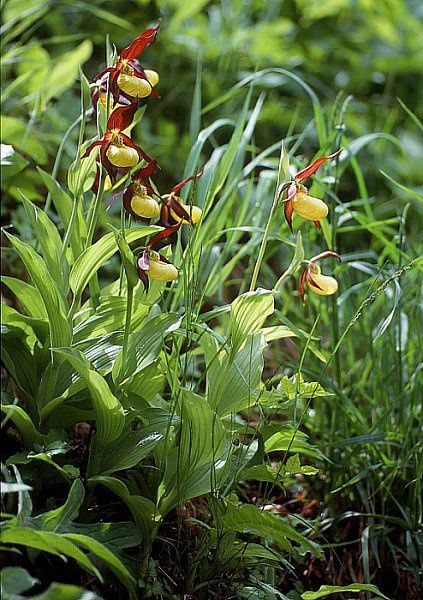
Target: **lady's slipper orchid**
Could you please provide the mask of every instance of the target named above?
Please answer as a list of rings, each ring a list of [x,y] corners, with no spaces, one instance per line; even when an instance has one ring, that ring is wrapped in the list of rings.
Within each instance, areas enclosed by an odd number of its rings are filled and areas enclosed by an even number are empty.
[[[157,163],[154,159],[147,166],[140,169],[132,176],[132,182],[125,190],[123,196],[123,205],[126,211],[133,216],[135,220],[148,220],[159,216],[160,212],[160,207],[157,201],[153,196],[157,195],[151,186],[145,181],[153,175],[157,167]]]
[[[164,282],[172,281],[177,279],[179,272],[175,266],[162,255],[155,250],[152,246],[161,247],[171,244],[171,240],[181,226],[181,222],[164,229],[153,236],[150,240],[145,250],[138,256],[137,263],[138,274],[147,292],[149,288],[149,279]]]
[[[128,106],[121,107],[112,112],[108,120],[107,126],[107,130],[102,139],[94,142],[88,147],[82,158],[87,157],[95,147],[100,146],[100,159],[108,174],[113,182],[119,170],[124,174],[130,168],[134,166],[142,159],[150,163],[152,160],[142,149],[132,142],[131,138],[122,132],[131,124],[135,113],[137,109],[137,103],[136,101]]]
[[[319,295],[331,295],[337,292],[338,286],[336,279],[331,276],[322,275],[320,266],[314,263],[317,261],[329,257],[334,257],[341,260],[340,256],[336,253],[328,250],[321,253],[315,256],[308,261],[308,264],[301,275],[299,283],[300,296],[304,305],[305,287],[306,283],[310,290]]]
[[[302,170],[293,178],[295,179],[284,187],[287,189],[287,196],[284,202],[284,209],[286,221],[292,231],[292,216],[294,212],[306,220],[312,220],[318,228],[321,228],[320,221],[327,216],[329,209],[327,205],[321,200],[308,195],[308,191],[306,187],[300,183],[315,173],[320,166],[326,161],[337,157],[343,149],[341,149],[330,155],[318,158],[313,163]]]
[[[109,89],[115,103],[118,103],[122,92],[126,95],[131,97],[144,98],[150,95],[158,97],[158,95],[153,88],[157,84],[159,79],[158,75],[155,71],[149,70],[145,71],[136,58],[142,54],[147,45],[153,43],[161,25],[157,25],[154,27],[147,29],[142,33],[126,48],[120,54],[119,59],[115,66],[102,70],[96,77],[96,80],[101,80],[107,74],[109,78]]]
[[[192,206],[184,204],[181,198],[177,194],[187,183],[202,176],[204,171],[204,169],[197,174],[192,176],[191,176],[174,186],[169,194],[164,196],[164,200],[161,211],[161,223],[167,227],[171,222],[170,218],[177,222],[186,224],[189,223],[196,224],[200,221],[202,214],[202,209],[196,206]]]

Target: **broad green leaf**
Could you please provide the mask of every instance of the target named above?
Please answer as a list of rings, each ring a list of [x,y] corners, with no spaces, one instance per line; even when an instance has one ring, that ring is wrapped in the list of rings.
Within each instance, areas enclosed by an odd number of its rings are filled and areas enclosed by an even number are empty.
[[[79,296],[82,292],[92,277],[98,270],[117,250],[117,246],[114,234],[111,232],[104,236],[98,241],[83,252],[74,265],[70,277],[70,286],[75,295]],[[130,243],[161,230],[161,227],[151,226],[141,226],[125,230],[125,237],[127,242]]]
[[[74,585],[59,583],[52,583],[48,588],[48,589],[41,593],[31,597],[31,600],[102,600],[98,595],[86,589]]]
[[[32,248],[32,247],[6,232],[4,233],[16,249],[28,272],[33,282],[39,291],[45,306],[49,319],[50,341],[50,347],[69,346],[72,336],[71,328],[67,319],[65,309],[65,300],[52,278],[45,264],[42,259]]]
[[[63,558],[63,556],[72,558],[85,569],[94,574],[102,581],[102,577],[93,564],[88,558],[75,544],[58,534],[49,532],[32,530],[27,527],[15,527],[3,530],[1,536],[1,542],[12,544],[21,545],[50,553]]]
[[[38,383],[37,365],[35,359],[26,342],[26,336],[24,330],[8,325],[1,325],[2,351],[2,358],[8,372],[12,378],[25,395],[34,398],[36,394]]]
[[[207,490],[212,482],[216,463],[222,459],[225,447],[225,430],[221,419],[211,408],[204,398],[187,389],[182,389],[178,409],[181,418],[178,439],[178,449],[167,453],[166,460],[166,469],[159,506],[162,513],[166,514],[172,507],[196,495],[191,488],[199,483],[202,491],[204,485],[203,481],[205,477]]]
[[[69,168],[67,181],[69,190],[75,198],[79,197],[85,192],[89,191],[94,183],[97,167],[97,154],[93,152],[87,157],[82,159],[78,156]]]
[[[31,447],[36,443],[43,443],[44,437],[35,427],[28,414],[19,406],[15,405],[1,404],[1,409],[5,414],[8,417],[12,420],[21,434],[25,444],[27,447]]]
[[[126,296],[102,296],[100,299],[100,304],[95,310],[91,308],[85,309],[85,306],[77,315],[78,323],[75,328],[73,333],[75,342],[82,342],[90,338],[108,335],[118,331],[123,331],[125,325],[126,309]],[[133,305],[131,320],[131,330],[136,331],[144,322],[148,313],[148,306],[135,299]]]
[[[241,347],[248,337],[248,336],[257,332],[261,329],[266,319],[274,310],[274,296],[273,292],[262,289],[252,292],[247,292],[237,297],[231,304],[231,336],[232,354],[235,354]]]
[[[51,98],[60,96],[66,90],[74,84],[78,76],[80,66],[86,62],[90,57],[92,53],[92,41],[87,39],[78,46],[67,52],[60,54],[55,65],[50,68],[48,77],[46,79],[42,88],[41,96],[44,103],[47,104]]]
[[[337,593],[359,593],[362,591],[370,592],[386,600],[390,599],[380,592],[376,586],[371,584],[354,583],[346,586],[336,586],[324,585],[320,587],[318,591],[309,591],[305,592],[300,596],[304,600],[315,600]]]
[[[268,429],[271,434],[265,441],[265,449],[266,453],[277,451],[288,451],[292,453],[298,453],[313,456],[318,456],[319,454],[316,448],[311,445],[307,442],[307,437],[304,433],[297,431],[292,427],[278,427],[276,426]],[[262,430],[263,435],[266,435],[266,429]],[[275,433],[272,432],[276,429]]]
[[[126,568],[105,545],[90,537],[82,534],[71,533],[67,533],[62,536],[77,546],[80,546],[105,562],[107,566],[111,569],[120,580],[128,589],[133,591],[135,586],[135,581],[133,577]]]
[[[253,335],[248,336],[243,346],[235,355],[231,354],[210,334],[203,334],[200,339],[200,344],[204,351],[207,369],[207,400],[211,407],[222,417],[248,408],[254,405],[258,400],[260,393],[261,377],[264,365],[263,352],[266,345],[263,334],[260,332]]]
[[[126,312],[126,296],[103,296],[100,299],[100,305],[94,310],[90,308],[87,309],[83,308],[76,316],[78,323],[74,329],[74,342],[81,342],[89,339],[95,337],[108,335],[118,331],[123,331],[125,322]],[[134,300],[131,318],[131,330],[137,330],[145,320],[148,313],[148,307],[138,300]]]
[[[111,391],[105,379],[98,373],[91,368],[86,358],[78,350],[67,348],[63,348],[55,351],[69,361],[84,381],[89,391],[96,414],[96,421],[97,427],[96,438],[99,443],[104,446],[117,438],[120,434],[124,426],[125,418],[123,407]]]
[[[31,576],[28,571],[20,567],[6,567],[1,570],[1,591],[2,597],[6,599],[8,594],[20,594],[27,591],[39,582],[39,580]]]
[[[103,453],[98,470],[98,475],[108,475],[119,471],[128,469],[136,465],[143,459],[150,455],[155,447],[164,437],[164,433],[159,431],[151,432],[146,434],[143,428],[133,431],[129,422],[129,426],[125,428],[120,436],[106,447]]]
[[[135,521],[141,529],[143,540],[143,544],[148,547],[155,532],[162,518],[158,510],[152,501],[139,495],[130,493],[125,483],[115,477],[108,476],[92,477],[89,483],[101,483],[122,499],[126,504],[131,512]]]
[[[16,278],[7,276],[1,276],[1,282],[4,283],[10,289],[22,305],[28,315],[36,318],[43,319],[47,319],[47,313],[45,307],[38,289],[28,283]]]
[[[61,507],[42,514],[34,518],[34,522],[38,522],[43,530],[61,533],[67,531],[72,521],[76,519],[79,514],[79,511],[84,498],[85,492],[81,479],[76,479],[73,483],[66,501]]]
[[[65,257],[61,258],[61,252],[62,242],[56,227],[44,211],[33,204],[30,200],[23,196],[22,198],[26,213],[42,249],[42,253],[47,267],[53,279],[58,287],[66,294],[68,293],[68,284],[69,268]]]
[[[164,342],[166,336],[180,326],[181,319],[177,314],[173,313],[160,315],[146,322],[140,330],[130,336],[124,365],[122,365],[122,353],[120,353],[115,363],[113,370],[113,378],[115,383],[119,384],[131,379],[150,364],[156,360]]]
[[[11,144],[15,147],[29,156],[39,164],[45,164],[47,161],[47,154],[44,146],[37,138],[36,134],[33,131],[26,135],[27,125],[16,118],[10,116],[2,115],[1,118],[1,122],[2,142],[6,144]]]
[[[72,211],[74,202],[55,179],[51,175],[40,169],[37,169],[40,175],[51,196],[54,206],[66,231],[71,219]],[[75,261],[83,251],[85,242],[87,235],[87,228],[82,209],[82,203],[80,203],[76,214],[75,223],[71,230],[70,237],[70,244]]]
[[[291,542],[295,542],[304,548],[316,555],[320,554],[318,545],[310,541],[304,536],[298,532],[282,518],[271,513],[262,511],[258,507],[251,505],[238,505],[240,506],[229,505],[226,513],[222,519],[222,524],[225,529],[238,532],[244,534],[250,534],[264,538],[266,540],[272,540],[280,549],[290,551],[292,548]]]

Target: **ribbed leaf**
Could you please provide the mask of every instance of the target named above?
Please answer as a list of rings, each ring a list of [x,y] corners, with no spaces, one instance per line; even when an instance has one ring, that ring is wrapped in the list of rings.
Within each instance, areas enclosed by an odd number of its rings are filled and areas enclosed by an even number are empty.
[[[46,214],[46,213],[32,203],[30,200],[23,196],[22,200],[25,208],[26,213],[40,245],[45,262],[50,274],[58,287],[66,294],[68,293],[68,286],[69,268],[66,257],[61,257],[61,252],[62,242],[56,227]]]
[[[178,328],[181,321],[181,317],[174,313],[160,315],[146,322],[140,330],[130,336],[125,364],[121,365],[122,357],[122,353],[118,356],[113,369],[113,378],[116,384],[117,384],[132,378],[143,369],[153,362],[157,357],[164,341],[166,335]]]
[[[74,201],[70,197],[53,177],[41,169],[38,169],[39,173],[51,196],[53,203],[65,229],[68,228],[71,218]],[[82,209],[82,203],[80,203],[76,214],[75,225],[71,228],[70,241],[71,248],[75,260],[82,253],[87,235],[87,228]]]
[[[21,545],[43,551],[60,556],[64,556],[72,558],[88,571],[98,576],[102,582],[102,578],[98,571],[93,564],[88,558],[74,543],[60,535],[55,533],[40,531],[35,531],[26,527],[13,527],[2,532],[1,539],[2,543],[7,543]]]
[[[237,352],[249,335],[259,331],[262,327],[266,319],[274,310],[274,296],[273,292],[262,289],[252,292],[247,292],[241,295],[234,300],[231,305],[231,342],[233,355]]]
[[[43,442],[44,436],[38,432],[29,416],[20,406],[14,405],[1,404],[1,409],[14,423],[18,429],[25,443],[25,446],[29,447],[33,446],[36,442],[41,443]]]
[[[222,458],[225,447],[225,429],[220,418],[211,408],[204,398],[187,389],[183,388],[178,409],[181,419],[177,450],[168,453],[166,460],[166,470],[163,485],[163,493],[159,506],[164,515],[174,506],[193,496],[190,488],[201,479],[205,478],[208,489],[213,479],[213,475],[216,463]]]
[[[67,348],[63,348],[55,351],[68,360],[79,374],[86,384],[89,391],[96,414],[96,419],[97,429],[96,438],[99,443],[104,446],[117,438],[120,434],[124,426],[125,418],[123,407],[117,399],[112,393],[105,379],[98,373],[91,369],[87,359],[78,350]]]
[[[98,241],[83,252],[74,265],[70,277],[70,286],[75,295],[80,295],[92,277],[98,270],[118,249],[114,233],[110,232],[104,236]],[[161,228],[153,226],[141,226],[126,230],[125,235],[126,241],[130,243],[159,231]]]
[[[7,276],[1,276],[1,282],[5,284],[13,293],[22,305],[27,314],[32,317],[42,319],[47,319],[47,314],[45,307],[38,289],[28,283],[16,278]]]
[[[45,306],[49,319],[50,341],[51,347],[69,346],[72,335],[70,326],[65,313],[65,300],[52,278],[42,258],[27,244],[21,241],[17,238],[5,232],[6,236],[16,249],[28,272],[33,282],[39,291]]]
[[[311,591],[305,592],[300,596],[304,600],[315,600],[337,593],[358,593],[362,591],[370,592],[386,600],[389,600],[387,596],[380,592],[376,586],[371,584],[354,583],[346,586],[337,586],[323,585],[316,591]]]
[[[124,565],[115,556],[107,547],[91,537],[81,534],[71,533],[67,533],[62,536],[74,544],[83,548],[96,556],[106,563],[107,565],[115,574],[126,587],[130,590],[134,590],[135,580]]]
[[[304,548],[316,555],[320,554],[318,545],[310,541],[287,523],[281,518],[271,513],[262,511],[258,507],[251,505],[238,505],[240,506],[229,505],[228,509],[222,520],[223,527],[228,530],[243,533],[247,533],[264,538],[266,540],[272,540],[280,549],[289,551],[292,547],[291,542],[295,542],[299,544]]]

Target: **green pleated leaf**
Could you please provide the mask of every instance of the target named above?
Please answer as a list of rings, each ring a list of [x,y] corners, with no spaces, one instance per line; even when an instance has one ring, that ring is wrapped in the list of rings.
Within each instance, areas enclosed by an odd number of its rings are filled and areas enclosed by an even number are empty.
[[[8,372],[20,389],[29,397],[34,398],[38,387],[37,363],[26,342],[26,334],[22,329],[8,325],[1,325],[2,352],[2,359]]]
[[[15,405],[1,404],[1,409],[5,414],[5,415],[11,419],[19,431],[24,441],[26,447],[30,447],[37,443],[43,443],[44,437],[35,427],[28,414],[19,406]]]
[[[66,316],[66,306],[64,297],[53,280],[42,258],[28,245],[5,231],[5,234],[17,251],[27,270],[34,284],[37,288],[43,301],[49,320],[50,342],[51,347],[69,346],[72,336],[71,328]]]
[[[86,535],[74,533],[63,534],[64,538],[70,541],[74,544],[88,551],[106,563],[106,564],[129,590],[134,590],[135,584],[135,580],[124,565],[122,563],[106,546],[94,539]]]
[[[34,522],[40,525],[40,528],[46,531],[50,531],[60,533],[69,530],[70,523],[78,517],[80,508],[84,499],[85,491],[81,479],[76,479],[73,483],[65,503],[58,508],[44,513],[33,519]]]
[[[154,448],[164,437],[164,431],[145,432],[144,428],[133,431],[129,422],[119,437],[113,442],[107,445],[103,453],[98,471],[99,475],[108,475],[119,471],[128,469],[136,465],[150,454]]]
[[[124,426],[125,420],[124,410],[121,404],[111,391],[105,379],[97,372],[92,370],[89,363],[82,353],[74,349],[67,348],[63,348],[55,351],[68,360],[79,374],[84,381],[89,391],[96,414],[97,433],[95,437],[100,444],[104,446],[117,438],[120,434]]]
[[[229,354],[225,349],[212,335],[204,333],[200,339],[200,344],[204,351],[207,369],[207,400],[211,407],[222,417],[253,406],[258,400],[260,393],[261,377],[264,366],[263,352],[266,345],[262,332],[247,337],[242,348],[235,354]]]
[[[316,591],[309,591],[305,592],[300,596],[304,600],[315,600],[337,593],[358,593],[362,591],[370,592],[386,600],[390,599],[379,591],[375,585],[369,584],[354,583],[346,586],[337,586],[323,585]]]
[[[320,555],[319,546],[309,540],[287,523],[282,518],[271,513],[262,511],[258,507],[251,505],[238,505],[240,506],[229,505],[228,509],[222,520],[222,524],[225,529],[245,534],[247,533],[264,538],[266,540],[272,540],[280,549],[289,551],[293,548],[291,542],[295,542],[316,555]]]
[[[26,527],[13,527],[2,532],[1,539],[2,543],[21,545],[63,557],[68,557],[73,559],[88,571],[96,575],[102,582],[102,577],[94,565],[82,551],[72,542],[61,535],[54,533],[42,531],[35,531]]]
[[[180,416],[180,426],[177,448],[166,456],[166,470],[163,485],[162,495],[159,506],[164,515],[175,505],[204,492],[204,485],[206,485],[206,491],[210,491],[210,486],[214,479],[213,474],[217,464],[222,458],[225,448],[225,429],[220,418],[211,408],[204,398],[187,389],[182,389],[178,409]]]
[[[10,289],[22,305],[27,314],[32,317],[42,319],[47,319],[47,314],[45,307],[38,289],[28,283],[16,278],[7,276],[1,276],[1,282],[3,283]]]
[[[235,354],[250,334],[253,334],[261,329],[266,319],[274,310],[274,296],[273,292],[262,289],[252,292],[247,292],[236,298],[231,305],[231,335],[232,353]]]
[[[100,476],[90,478],[90,483],[100,483],[105,486],[125,502],[132,514],[135,521],[141,530],[144,545],[147,546],[150,542],[154,531],[158,526],[161,520],[161,515],[153,502],[146,498],[135,494],[131,494],[124,482],[115,477],[107,476]]]
[[[179,327],[181,321],[181,317],[174,313],[160,315],[146,322],[140,330],[130,336],[124,365],[122,365],[122,353],[119,354],[115,363],[112,374],[116,384],[131,380],[134,376],[156,360],[167,335]]]
[[[61,256],[62,241],[55,225],[46,214],[46,213],[36,206],[28,199],[24,196],[21,196],[26,213],[40,245],[45,262],[50,274],[58,287],[67,295],[68,288],[69,267],[66,258]]]
[[[80,295],[92,277],[98,270],[118,249],[114,233],[110,232],[104,236],[98,241],[83,252],[74,265],[70,277],[70,286],[75,295]],[[130,243],[159,231],[162,228],[154,226],[141,226],[126,230],[125,235],[126,241]]]
[[[71,218],[74,202],[53,177],[39,168],[38,171],[51,196],[54,205],[65,230],[68,228]],[[82,203],[79,203],[77,211],[74,225],[71,230],[70,235],[70,243],[74,260],[83,252],[85,242],[87,235],[87,228],[85,219],[82,208]]]

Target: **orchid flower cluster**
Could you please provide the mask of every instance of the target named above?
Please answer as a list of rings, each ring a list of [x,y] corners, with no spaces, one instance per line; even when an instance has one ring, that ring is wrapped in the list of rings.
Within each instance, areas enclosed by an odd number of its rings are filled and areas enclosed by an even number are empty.
[[[155,174],[158,168],[158,162],[151,157],[124,132],[132,124],[141,100],[151,96],[161,98],[154,88],[159,83],[159,75],[155,70],[144,69],[138,59],[148,45],[154,42],[159,29],[158,25],[144,31],[126,48],[121,52],[115,65],[100,72],[95,78],[95,90],[92,96],[92,101],[95,109],[100,101],[104,108],[111,108],[106,130],[101,139],[93,142],[88,146],[82,158],[88,157],[94,148],[99,148],[98,166],[92,190],[98,194],[101,175],[100,165],[104,168],[107,174],[103,182],[103,191],[110,189],[122,177],[130,173],[130,180],[121,194],[123,207],[126,213],[135,220],[148,223],[153,219],[159,217],[158,223],[164,229],[150,239],[145,250],[137,259],[137,271],[147,291],[150,278],[164,282],[173,281],[178,277],[178,269],[163,256],[157,252],[158,248],[170,244],[183,223],[197,224],[201,219],[202,211],[199,207],[185,205],[178,194],[187,183],[201,176],[203,171],[184,180],[173,187],[169,194],[161,197],[150,182],[150,178]],[[139,169],[131,170],[139,165]]]
[[[102,183],[102,191],[108,191],[120,178],[130,174],[124,191],[114,196],[122,198],[123,210],[136,221],[150,222],[158,217],[157,223],[164,228],[152,237],[143,251],[137,258],[137,272],[147,291],[150,279],[166,282],[177,280],[179,270],[160,253],[159,249],[173,242],[182,224],[196,225],[202,218],[202,211],[199,207],[185,205],[178,194],[187,183],[202,176],[202,171],[185,179],[173,187],[169,194],[160,196],[151,181],[158,168],[158,162],[152,158],[125,133],[132,123],[141,101],[151,96],[161,98],[155,89],[159,81],[158,73],[141,65],[138,59],[147,47],[155,41],[160,25],[145,29],[128,47],[122,50],[114,66],[106,68],[95,77],[95,90],[92,96],[93,105],[96,109],[99,101],[109,113],[106,131],[100,139],[90,143],[82,158],[89,156],[93,148],[99,148],[98,167],[92,190],[98,193],[101,177],[101,165],[107,174]],[[284,185],[281,191],[285,218],[291,230],[293,213],[307,220],[312,220],[320,230],[320,221],[327,216],[329,209],[325,202],[309,195],[307,189],[302,182],[314,174],[325,161],[336,158],[342,150],[321,157],[295,175],[293,180]],[[304,304],[305,286],[318,295],[331,295],[337,291],[337,281],[332,277],[323,275],[316,261],[330,256],[340,258],[335,252],[325,251],[310,259],[301,276],[299,286],[301,298]]]
[[[281,193],[286,196],[283,200],[285,218],[292,232],[292,217],[294,213],[306,220],[312,220],[317,228],[321,229],[320,221],[328,215],[329,209],[326,203],[322,200],[309,195],[308,190],[301,182],[307,179],[316,172],[321,165],[328,160],[337,158],[341,152],[342,148],[335,153],[318,158],[296,174],[293,180],[284,185]],[[319,295],[331,295],[337,292],[338,286],[336,279],[322,274],[320,266],[314,263],[319,260],[329,257],[337,257],[340,261],[340,256],[335,252],[327,250],[306,261],[306,265],[300,277],[299,288],[301,299],[304,305],[305,289],[306,283],[310,290]]]

